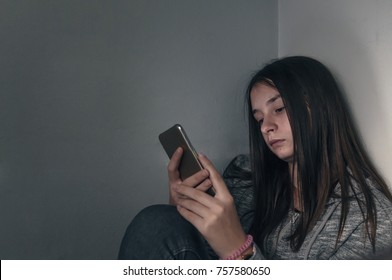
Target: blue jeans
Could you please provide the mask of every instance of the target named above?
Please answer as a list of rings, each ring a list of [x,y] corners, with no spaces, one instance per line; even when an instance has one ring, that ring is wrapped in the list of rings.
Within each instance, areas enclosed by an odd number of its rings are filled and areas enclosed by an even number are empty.
[[[173,259],[171,260],[212,259],[218,258],[208,244],[195,227],[183,218],[178,212],[175,206],[168,205],[153,205],[144,209],[136,216],[128,227],[122,241],[118,257],[119,259],[160,260]]]

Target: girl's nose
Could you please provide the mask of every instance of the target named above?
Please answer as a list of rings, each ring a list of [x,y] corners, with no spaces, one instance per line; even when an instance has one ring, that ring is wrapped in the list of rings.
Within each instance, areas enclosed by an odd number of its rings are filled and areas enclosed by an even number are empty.
[[[276,130],[276,126],[274,122],[270,119],[268,118],[264,118],[261,128],[262,133],[267,134],[271,132]]]

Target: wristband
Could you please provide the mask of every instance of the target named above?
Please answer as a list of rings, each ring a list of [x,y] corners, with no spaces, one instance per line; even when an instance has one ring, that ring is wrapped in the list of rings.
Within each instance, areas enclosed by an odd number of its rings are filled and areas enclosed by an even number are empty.
[[[247,238],[243,245],[236,251],[231,255],[228,257],[224,259],[228,260],[235,260],[245,252],[253,243],[253,236],[249,234],[248,233]]]

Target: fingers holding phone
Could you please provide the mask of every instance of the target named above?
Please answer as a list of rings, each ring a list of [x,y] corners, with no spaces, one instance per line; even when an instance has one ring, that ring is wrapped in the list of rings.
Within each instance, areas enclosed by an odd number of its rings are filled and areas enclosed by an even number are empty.
[[[180,195],[177,202],[177,208],[180,214],[187,220],[196,227],[208,242],[216,253],[221,257],[229,255],[243,244],[246,237],[246,235],[241,225],[236,209],[233,198],[228,190],[226,185],[223,179],[210,160],[206,156],[200,155],[199,159],[207,174],[208,172],[208,179],[213,185],[215,189],[215,196],[213,197],[197,191],[192,188],[188,188],[181,184],[176,186],[176,192]]]
[[[169,180],[170,183],[175,182],[177,183],[181,181],[179,169],[179,167],[181,160],[183,152],[183,149],[180,147],[179,146],[173,154],[168,164],[167,168]]]
[[[205,155],[201,154],[200,154],[198,158],[204,169],[208,171],[210,180],[211,180],[213,187],[215,195],[215,196],[219,194],[220,198],[227,198],[227,197],[231,198],[231,195],[227,188],[226,184],[223,179],[221,175],[210,160]]]
[[[224,256],[241,245],[246,237],[238,218],[233,200],[222,178],[219,173],[208,158],[202,155],[198,156],[181,126],[177,124],[159,135],[159,139],[166,152],[170,159],[168,166],[168,172],[170,192],[170,203],[177,206],[180,214],[197,228],[210,244],[218,255]],[[206,195],[204,191],[210,194]]]
[[[169,180],[169,188],[170,196],[169,200],[170,204],[174,205],[178,205],[178,199],[185,197],[176,191],[176,186],[181,185],[197,189],[204,192],[211,188],[211,182],[209,178],[209,173],[207,170],[203,169],[197,172],[193,175],[187,178],[183,182],[180,176],[179,167],[183,153],[183,149],[179,146],[173,154],[171,158],[167,167],[168,174]]]

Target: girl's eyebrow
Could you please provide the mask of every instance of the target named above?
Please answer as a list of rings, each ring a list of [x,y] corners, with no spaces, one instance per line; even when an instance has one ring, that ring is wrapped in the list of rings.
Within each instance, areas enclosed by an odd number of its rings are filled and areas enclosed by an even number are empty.
[[[266,105],[268,105],[274,102],[278,99],[281,98],[280,94],[277,94],[277,95],[273,97],[268,100],[267,99]]]
[[[266,105],[269,105],[273,103],[278,99],[281,98],[280,94],[278,94],[274,96],[266,101]],[[253,110],[252,111],[253,115],[261,110],[255,109]]]

